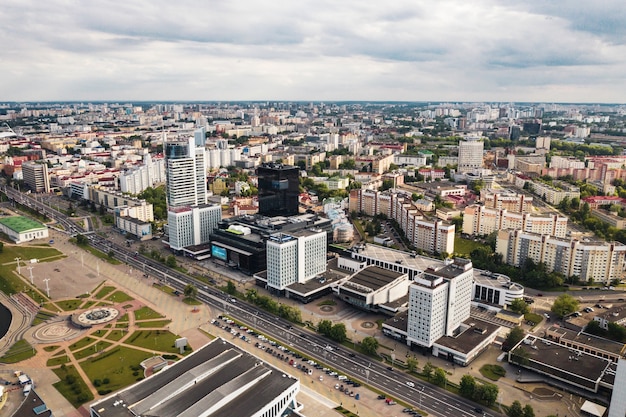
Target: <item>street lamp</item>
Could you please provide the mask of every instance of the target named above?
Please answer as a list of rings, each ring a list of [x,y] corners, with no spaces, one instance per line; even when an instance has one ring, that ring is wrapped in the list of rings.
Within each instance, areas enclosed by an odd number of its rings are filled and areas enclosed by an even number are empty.
[[[20,263],[21,258],[20,257],[16,257],[15,259],[17,264],[18,274],[21,274]]]
[[[32,271],[33,267],[30,265],[26,268],[30,271],[29,272],[31,283],[31,285],[34,285],[33,279],[33,275]]]
[[[420,410],[422,407],[422,394],[424,390],[424,388],[426,387],[422,386],[419,392],[420,396]]]
[[[45,282],[46,286],[47,297],[50,298],[49,289],[49,280],[50,279],[46,278],[42,280]]]

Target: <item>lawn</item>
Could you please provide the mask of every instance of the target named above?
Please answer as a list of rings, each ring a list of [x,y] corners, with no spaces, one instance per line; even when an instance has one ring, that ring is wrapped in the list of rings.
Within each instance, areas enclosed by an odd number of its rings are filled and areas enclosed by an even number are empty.
[[[106,286],[101,289],[98,292],[95,296],[95,298],[100,299],[100,300],[103,299],[114,290],[115,290],[115,287],[111,286]]]
[[[139,321],[144,320],[146,320],[164,318],[164,316],[157,312],[146,306],[144,306],[134,312],[135,316],[135,320]]]
[[[40,263],[60,259],[65,256],[56,249],[47,247],[22,247],[5,245],[0,256],[0,290],[9,295],[29,289],[31,286],[25,281],[16,276],[13,272],[17,267],[15,263],[15,257],[21,258],[21,264],[22,268],[26,268],[25,263],[32,259],[38,259]],[[47,301],[44,296],[36,292],[32,295],[34,300],[40,303]],[[28,277],[28,271],[22,270],[21,272]],[[53,259],[44,259],[44,258],[56,257]]]
[[[140,366],[142,361],[152,356],[152,354],[147,352],[134,349],[128,347],[118,346],[100,356],[83,361],[80,364],[84,371],[89,377],[93,381],[97,379],[103,380],[107,378],[110,382],[103,387],[108,390],[117,390],[132,384],[144,376]]]
[[[46,364],[47,367],[54,367],[60,365],[65,364],[70,362],[68,357],[66,353],[62,355],[53,357],[48,360]]]
[[[107,296],[107,301],[110,301],[116,303],[125,302],[135,300],[132,297],[124,292],[120,291],[117,291],[108,297]]]
[[[52,385],[76,408],[85,403],[93,400],[94,398],[87,386],[73,366],[68,366],[62,365],[61,367],[53,370],[60,380],[60,381]]]
[[[35,326],[41,323],[51,319],[57,316],[56,313],[53,313],[40,310],[36,315],[31,324],[31,326]]]
[[[107,340],[116,341],[120,340],[127,332],[126,332],[122,330],[111,330],[106,336],[106,338]]]
[[[88,245],[76,245],[79,247],[89,252],[98,258],[103,260],[114,265],[119,265],[123,263],[119,260],[114,258],[109,257],[108,255],[97,249]]]
[[[86,337],[84,338],[79,340],[70,346],[70,351],[74,352],[83,348],[95,342],[96,339],[90,337]]]
[[[0,362],[9,363],[16,363],[30,358],[35,356],[36,352],[35,348],[29,344],[26,340],[23,339],[18,341],[13,345],[9,349],[4,356],[0,358]]]
[[[137,327],[142,328],[162,328],[166,326],[171,323],[171,320],[155,320],[151,321],[146,321],[138,322],[136,323]]]
[[[69,299],[67,300],[63,300],[55,302],[55,304],[65,311],[72,311],[78,309],[83,302],[81,299]]]
[[[506,370],[499,365],[487,364],[482,366],[479,370],[482,376],[493,381],[498,381],[502,377],[506,376]]]
[[[77,360],[81,360],[87,357],[95,354],[98,352],[104,352],[105,349],[112,345],[112,343],[99,341],[94,345],[73,353],[73,355]]]
[[[478,248],[483,247],[487,249],[491,252],[491,247],[480,242],[475,241],[470,239],[464,239],[459,236],[461,235],[456,234],[455,237],[454,253],[463,255],[461,254],[469,255],[474,249]]]
[[[174,347],[174,342],[179,337],[166,330],[141,330],[135,332],[126,340],[126,344],[141,347],[159,352],[177,353],[178,349]]]

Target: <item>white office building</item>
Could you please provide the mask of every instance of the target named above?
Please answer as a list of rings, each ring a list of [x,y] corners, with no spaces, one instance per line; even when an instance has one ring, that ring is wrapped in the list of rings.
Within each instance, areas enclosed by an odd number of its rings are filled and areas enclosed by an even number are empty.
[[[452,262],[446,262],[443,266],[430,268],[415,278],[409,289],[409,304],[407,328],[407,345],[415,344],[419,346],[431,348],[438,339],[444,336],[454,336],[459,331],[464,320],[469,319],[472,296],[473,276],[473,267],[471,261],[466,259],[457,258]]]
[[[34,193],[50,193],[50,181],[47,164],[43,163],[29,162],[24,162],[22,165],[22,173],[24,182]]]
[[[210,242],[210,235],[221,220],[221,207],[218,205],[202,205],[200,206],[192,206],[173,208],[168,211],[168,223],[169,245],[172,250],[179,251],[186,247]]]
[[[478,138],[469,138],[459,142],[458,157],[458,172],[461,173],[473,172],[474,170],[482,168],[483,160],[484,142]]]
[[[204,143],[199,143],[191,137],[184,141],[170,142],[165,145],[167,191],[168,207],[175,207],[201,205],[207,203],[206,164],[206,152],[204,147]]]
[[[267,242],[267,285],[271,290],[282,291],[287,287],[295,283],[304,283],[326,271],[327,234],[323,231],[304,230],[291,234],[278,233],[271,236]]]

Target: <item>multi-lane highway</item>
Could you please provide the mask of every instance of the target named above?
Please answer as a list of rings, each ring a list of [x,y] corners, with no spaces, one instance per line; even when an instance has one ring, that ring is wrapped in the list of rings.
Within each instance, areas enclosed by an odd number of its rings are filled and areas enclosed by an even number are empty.
[[[159,279],[166,281],[168,285],[182,292],[187,284],[193,284],[199,288],[198,299],[256,330],[277,341],[290,349],[298,351],[314,360],[348,376],[372,386],[392,397],[403,401],[432,415],[444,417],[464,417],[481,415],[492,416],[501,416],[491,410],[487,413],[477,413],[475,404],[440,388],[409,376],[404,372],[390,368],[361,354],[353,353],[344,347],[314,333],[294,327],[289,322],[241,301],[234,302],[228,294],[207,286],[191,277],[167,267],[162,264],[108,240],[75,224],[64,214],[30,196],[5,186],[2,191],[11,199],[35,209],[61,224],[68,234],[86,233],[91,245],[105,253],[113,252],[116,258],[124,261],[131,266]]]

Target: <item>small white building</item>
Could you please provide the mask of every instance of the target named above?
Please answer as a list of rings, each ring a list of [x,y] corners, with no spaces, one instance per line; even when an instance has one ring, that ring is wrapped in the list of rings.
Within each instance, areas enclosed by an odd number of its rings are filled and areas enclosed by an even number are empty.
[[[0,231],[6,234],[17,244],[37,239],[44,239],[49,237],[47,226],[29,218],[22,216],[11,216],[9,217],[0,218]]]

